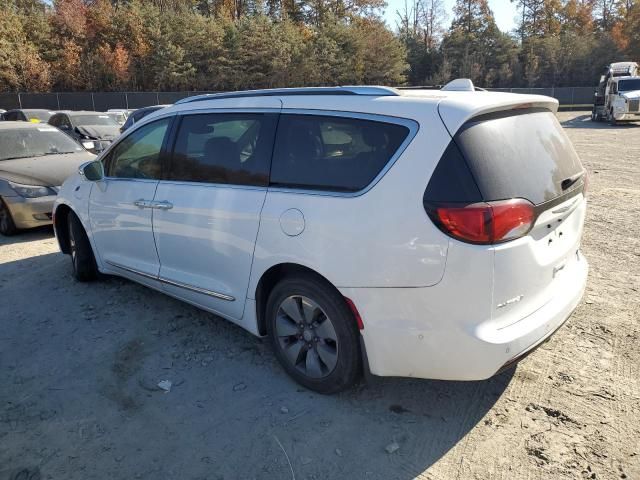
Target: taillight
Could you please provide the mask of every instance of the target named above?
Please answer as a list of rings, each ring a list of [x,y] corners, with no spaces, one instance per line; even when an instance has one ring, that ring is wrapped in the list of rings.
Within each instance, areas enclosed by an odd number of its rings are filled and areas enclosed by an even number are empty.
[[[427,211],[430,217],[443,232],[452,237],[468,243],[481,244],[488,244],[499,243],[515,239],[526,235],[533,225],[535,217],[534,205],[525,199],[512,199],[503,201],[481,202],[467,205],[441,204],[429,205]]]

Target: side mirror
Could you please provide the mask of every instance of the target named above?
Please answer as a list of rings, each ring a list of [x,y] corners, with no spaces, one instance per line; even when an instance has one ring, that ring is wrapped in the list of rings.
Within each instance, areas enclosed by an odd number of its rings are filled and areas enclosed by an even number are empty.
[[[104,179],[104,171],[102,163],[98,161],[91,161],[83,164],[79,167],[78,173],[83,176],[86,180],[91,181],[98,181]]]

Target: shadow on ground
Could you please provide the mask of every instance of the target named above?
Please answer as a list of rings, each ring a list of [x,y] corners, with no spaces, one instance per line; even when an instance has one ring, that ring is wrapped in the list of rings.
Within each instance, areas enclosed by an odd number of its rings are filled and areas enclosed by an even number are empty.
[[[53,228],[50,226],[45,226],[32,229],[21,231],[18,234],[10,236],[6,236],[0,235],[0,246],[28,242],[36,241],[52,237],[54,236]]]
[[[68,259],[58,252],[0,264],[1,298],[10,298],[1,311],[0,377],[7,383],[0,391],[0,478],[122,478],[276,478],[342,478],[411,479],[422,473],[453,448],[464,449],[464,436],[485,416],[510,382],[513,370],[483,382],[452,382],[389,378],[376,380],[339,395],[323,396],[307,391],[291,381],[275,361],[268,343],[221,319],[129,281],[111,277],[95,283],[80,284],[71,279]],[[161,392],[156,383],[167,379],[173,383],[170,393]]]
[[[591,114],[584,114],[561,122],[561,125],[566,128],[595,129],[608,129],[612,130],[619,129],[640,128],[640,124],[632,122],[620,122],[614,125],[613,125],[606,121],[596,122],[591,120]]]

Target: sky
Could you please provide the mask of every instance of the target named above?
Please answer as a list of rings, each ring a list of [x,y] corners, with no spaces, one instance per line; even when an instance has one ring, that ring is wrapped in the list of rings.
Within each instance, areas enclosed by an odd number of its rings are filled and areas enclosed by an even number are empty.
[[[503,32],[509,32],[516,28],[515,19],[517,15],[515,5],[508,0],[488,0],[498,26]],[[397,21],[396,10],[404,11],[405,0],[387,0],[387,5],[384,16],[389,26],[395,29]],[[445,24],[448,28],[453,17],[452,11],[455,0],[443,0],[448,17]]]

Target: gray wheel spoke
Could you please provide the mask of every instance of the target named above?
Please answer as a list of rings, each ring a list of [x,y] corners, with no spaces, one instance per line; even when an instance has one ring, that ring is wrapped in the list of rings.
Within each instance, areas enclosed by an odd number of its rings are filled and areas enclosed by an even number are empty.
[[[297,324],[291,319],[287,316],[278,313],[276,320],[276,332],[279,337],[286,337],[300,334]]]
[[[280,306],[280,309],[286,313],[289,317],[297,323],[303,323],[304,319],[302,314],[298,303],[298,299],[294,297],[290,297],[285,299]]]
[[[310,376],[317,378],[323,376],[320,360],[318,354],[313,348],[307,351],[305,366],[306,368],[306,373]]]
[[[335,348],[329,345],[325,344],[317,344],[317,352],[321,360],[330,372],[334,369],[337,362],[337,352]]]
[[[319,307],[313,302],[308,299],[303,299],[301,302],[302,306],[302,310],[304,318],[307,323],[311,323],[314,319],[314,316]]]
[[[325,339],[329,339],[337,343],[337,336],[334,328],[330,320],[326,316],[319,324],[315,329],[316,333],[320,338]]]
[[[283,350],[285,354],[289,360],[293,365],[297,365],[299,363],[299,359],[302,349],[305,343],[301,341],[296,341],[294,342],[283,346]]]

